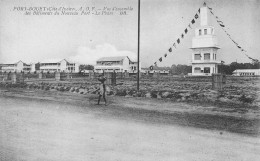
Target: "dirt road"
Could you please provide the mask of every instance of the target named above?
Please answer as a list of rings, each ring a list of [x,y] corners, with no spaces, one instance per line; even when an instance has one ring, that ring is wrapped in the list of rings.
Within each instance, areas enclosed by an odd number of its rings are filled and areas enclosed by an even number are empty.
[[[113,109],[113,105],[105,106],[96,106],[89,104],[85,106],[76,102],[71,104],[58,102],[45,99],[28,99],[17,97],[8,97],[0,96],[0,132],[0,159],[9,161],[22,160],[26,161],[30,160],[51,161],[56,160],[69,161],[74,160],[78,161],[93,160],[109,160],[113,161],[118,160],[160,160],[165,161],[169,160],[173,161],[202,160],[248,160],[252,161],[260,159],[260,140],[258,136],[251,137],[251,136],[213,130],[198,128],[194,128],[190,126],[185,127],[167,123],[158,118],[150,118],[149,116],[157,117],[158,115],[147,114],[142,116],[143,118],[136,117],[134,113],[130,111],[124,112],[110,112],[109,108]]]

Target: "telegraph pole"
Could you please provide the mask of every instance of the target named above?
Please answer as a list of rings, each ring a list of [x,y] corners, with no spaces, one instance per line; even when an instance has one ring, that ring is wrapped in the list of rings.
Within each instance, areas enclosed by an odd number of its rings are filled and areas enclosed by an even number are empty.
[[[137,55],[138,53],[137,60],[138,58],[137,63],[137,91],[139,91],[139,78],[140,80],[139,76],[140,70],[139,72],[140,64],[140,0],[138,0],[138,48]]]

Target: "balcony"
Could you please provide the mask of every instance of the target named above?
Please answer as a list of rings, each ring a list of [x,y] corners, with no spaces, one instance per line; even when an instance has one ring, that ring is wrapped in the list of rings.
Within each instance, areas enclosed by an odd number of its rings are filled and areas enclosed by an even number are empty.
[[[189,63],[193,64],[194,63],[209,64],[207,63],[216,64],[221,64],[221,61],[217,60],[193,60]]]

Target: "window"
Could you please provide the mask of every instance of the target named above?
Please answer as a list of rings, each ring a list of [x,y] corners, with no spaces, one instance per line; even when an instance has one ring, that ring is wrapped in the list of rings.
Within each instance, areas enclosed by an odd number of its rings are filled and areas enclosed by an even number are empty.
[[[199,35],[201,35],[201,28],[199,31]]]
[[[207,35],[207,29],[204,29],[204,35]]]
[[[204,56],[204,60],[210,60],[210,53],[205,53]]]
[[[210,67],[205,67],[204,69],[204,73],[210,73]]]
[[[201,55],[199,54],[195,54],[194,57],[195,60],[201,60]]]
[[[201,73],[201,68],[197,67],[194,68],[194,73]]]

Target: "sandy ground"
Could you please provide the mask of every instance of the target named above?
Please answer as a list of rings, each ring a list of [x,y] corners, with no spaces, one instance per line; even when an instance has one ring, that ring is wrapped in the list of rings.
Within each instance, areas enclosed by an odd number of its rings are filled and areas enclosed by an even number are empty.
[[[158,118],[164,116],[146,112],[133,112],[132,108],[121,113],[117,104],[113,104],[110,97],[110,106],[95,106],[90,100],[82,101],[82,99],[68,104],[70,97],[54,97],[47,94],[37,99],[5,96],[0,95],[0,132],[0,159],[6,161],[25,160],[49,161],[60,160],[69,161],[74,160],[78,161],[93,160],[125,161],[126,160],[160,160],[164,161],[171,160],[181,161],[194,160],[209,160],[214,161],[223,160],[246,160],[250,161],[259,160],[260,156],[260,137],[233,133],[216,129],[200,128],[195,128],[191,126],[181,126],[170,122],[176,122],[175,115],[166,119]],[[132,103],[126,102],[124,108],[128,107]],[[63,100],[64,103],[54,100]],[[26,96],[26,94],[20,94],[20,96]]]

